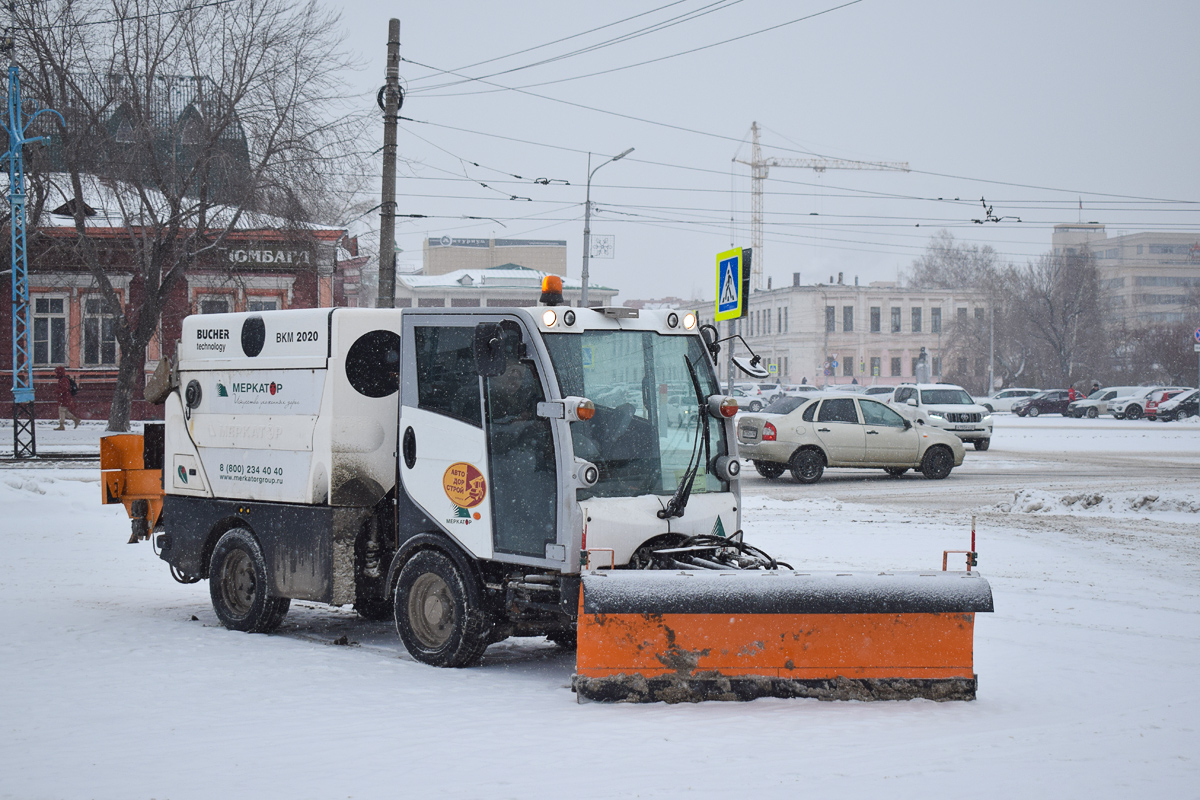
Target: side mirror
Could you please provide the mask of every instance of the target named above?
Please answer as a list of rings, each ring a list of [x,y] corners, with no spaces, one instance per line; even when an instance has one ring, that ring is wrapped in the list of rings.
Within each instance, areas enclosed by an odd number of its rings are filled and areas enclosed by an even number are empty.
[[[478,374],[484,377],[495,377],[500,375],[505,371],[507,363],[502,333],[499,323],[478,323],[475,329],[474,346],[473,346],[476,370]]]
[[[759,380],[768,378],[770,374],[768,370],[758,365],[761,359],[757,356],[750,358],[742,356],[734,356],[732,359],[733,364],[746,375]]]
[[[907,419],[903,419],[903,425],[905,430],[909,430],[913,428],[912,422]]]
[[[906,401],[906,405],[916,408],[918,404],[915,397],[911,397]]]

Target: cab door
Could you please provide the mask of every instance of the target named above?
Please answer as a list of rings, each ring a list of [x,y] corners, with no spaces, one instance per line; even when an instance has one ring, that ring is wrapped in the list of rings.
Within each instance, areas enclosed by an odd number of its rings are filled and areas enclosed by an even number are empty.
[[[862,398],[859,403],[863,423],[865,443],[865,459],[868,463],[892,466],[915,466],[919,448],[918,433],[911,424],[906,425],[904,420],[898,413],[881,403]]]
[[[850,398],[831,398],[823,400],[817,414],[814,430],[824,446],[830,466],[847,465],[862,463],[865,441],[863,425],[860,423],[854,399]]]

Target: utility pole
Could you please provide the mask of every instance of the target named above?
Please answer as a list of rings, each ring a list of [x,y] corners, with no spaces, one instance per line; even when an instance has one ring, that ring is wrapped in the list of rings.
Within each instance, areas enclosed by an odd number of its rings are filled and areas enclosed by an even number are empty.
[[[989,355],[988,386],[985,395],[989,395],[995,390],[994,383],[994,304],[990,309],[989,340]]]
[[[379,275],[376,308],[394,308],[395,286],[395,254],[394,250],[396,199],[397,126],[399,110],[403,101],[403,94],[399,82],[399,68],[400,20],[392,17],[389,21],[388,32],[386,82],[377,95],[377,103],[384,112],[384,130],[382,190],[380,213]]]
[[[820,158],[807,159],[793,158],[763,158],[759,142],[759,128],[756,121],[752,123],[752,145],[751,160],[734,159],[736,163],[741,163],[751,167],[752,186],[751,209],[751,244],[756,253],[757,264],[751,275],[751,290],[756,291],[763,289],[763,198],[764,184],[771,167],[790,167],[809,168],[819,173],[832,169],[895,171],[910,172],[908,162],[873,162]]]
[[[632,147],[619,154],[599,164],[595,169],[591,169],[591,153],[588,154],[588,166],[589,170],[586,189],[585,211],[584,246],[581,280],[582,288],[581,294],[580,307],[588,308],[589,265],[591,241],[590,220],[592,205],[590,199],[590,184],[592,176],[603,166],[623,158],[633,151]]]
[[[12,303],[12,372],[14,455],[16,459],[36,457],[36,405],[32,373],[31,328],[26,233],[26,203],[23,149],[25,144],[45,142],[46,136],[25,137],[26,130],[39,115],[48,112],[62,118],[56,111],[45,109],[36,112],[27,122],[23,120],[19,73],[15,60],[14,32],[10,26],[3,34],[0,50],[6,50],[9,56],[6,130],[9,148],[0,158],[8,162],[9,184]]]

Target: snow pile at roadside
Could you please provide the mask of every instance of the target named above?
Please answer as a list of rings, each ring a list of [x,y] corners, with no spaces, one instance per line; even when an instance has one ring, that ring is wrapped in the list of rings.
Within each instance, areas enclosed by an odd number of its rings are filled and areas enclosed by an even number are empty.
[[[1177,492],[1144,493],[1140,492],[1090,492],[1061,494],[1031,489],[1022,489],[1016,492],[1012,502],[1003,502],[996,505],[997,510],[1008,513],[1085,514],[1100,516],[1145,516],[1151,514],[1200,514],[1200,500],[1194,495]]]

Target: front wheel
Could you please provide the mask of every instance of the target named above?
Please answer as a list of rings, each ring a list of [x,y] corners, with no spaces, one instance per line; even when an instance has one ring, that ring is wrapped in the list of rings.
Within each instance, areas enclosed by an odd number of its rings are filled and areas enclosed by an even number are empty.
[[[793,478],[798,482],[804,484],[812,484],[817,482],[822,476],[825,464],[824,456],[819,451],[810,449],[798,451],[792,458],[789,466]]]
[[[1098,409],[1095,407],[1090,407],[1087,411],[1086,415],[1090,419],[1094,419],[1098,417]]]
[[[472,578],[463,574],[449,556],[436,550],[423,550],[412,557],[402,568],[394,597],[394,613],[398,635],[412,657],[425,664],[442,667],[463,667],[478,664],[489,642],[490,625],[486,613],[472,605],[468,581]]]
[[[1143,412],[1140,406],[1135,405],[1131,405],[1126,409],[1125,418],[1131,420],[1135,420],[1141,418]]]
[[[949,449],[943,446],[935,446],[928,450],[922,460],[921,470],[926,479],[937,480],[946,478],[952,471],[954,464],[953,456]]]
[[[1029,408],[1028,413],[1029,417],[1035,417],[1039,416],[1040,412],[1039,408],[1035,406]]]
[[[1072,416],[1077,419],[1083,418],[1083,411],[1076,409],[1071,412]]]
[[[982,405],[987,411],[989,414],[994,412],[994,409],[992,405],[986,403]]]
[[[759,401],[755,400],[750,403],[748,407],[749,411],[754,412],[760,411],[764,405]]]
[[[231,630],[255,633],[268,633],[277,629],[286,615],[290,605],[289,598],[274,597],[270,593],[268,575],[261,549],[253,535],[247,529],[235,528],[225,533],[218,541],[210,560],[210,594],[214,610],[224,626]]]
[[[1164,422],[1169,422],[1174,420],[1175,414],[1171,412],[1166,412],[1158,415],[1159,419]]]
[[[776,479],[785,471],[785,465],[774,462],[755,460],[753,463],[755,468],[759,475],[767,479]]]
[[[990,439],[979,439],[974,441],[974,447],[976,451],[987,451],[990,446]]]

